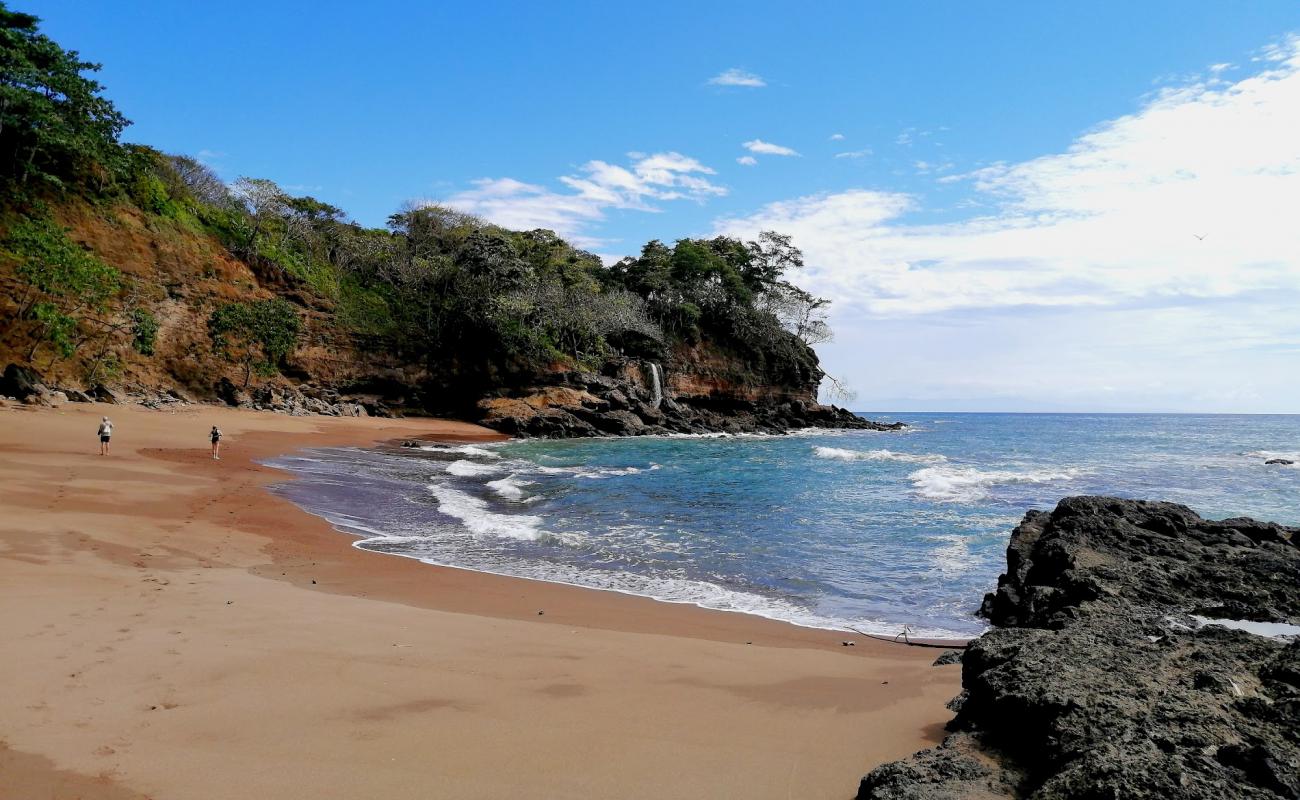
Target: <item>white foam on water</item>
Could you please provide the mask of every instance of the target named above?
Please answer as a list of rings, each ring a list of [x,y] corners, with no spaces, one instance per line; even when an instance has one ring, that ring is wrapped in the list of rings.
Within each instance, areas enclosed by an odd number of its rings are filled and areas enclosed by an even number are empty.
[[[500,458],[499,454],[483,446],[466,444],[453,446],[449,445],[442,445],[420,446],[419,449],[424,451],[446,453],[455,453],[480,457],[495,458]]]
[[[1274,622],[1259,622],[1243,620],[1221,619],[1210,618],[1197,615],[1188,615],[1197,623],[1197,627],[1213,625],[1244,631],[1256,635],[1276,639],[1292,639],[1300,637],[1300,625]]]
[[[558,467],[531,465],[532,471],[547,474],[571,474],[579,478],[594,479],[600,479],[638,474],[645,471],[652,471],[662,469],[661,465],[653,463],[647,467],[604,467],[572,466]]]
[[[940,466],[921,469],[911,473],[910,477],[916,494],[926,498],[946,502],[972,502],[985,497],[993,486],[1013,484],[1036,484],[1072,480],[1082,473],[1076,469],[1002,470],[982,470],[972,467]]]
[[[830,447],[818,446],[813,448],[814,455],[819,458],[846,461],[894,461],[908,463],[945,463],[948,459],[940,454],[916,454],[895,452],[885,449],[877,449],[862,451]]]
[[[1300,452],[1288,451],[1256,450],[1243,453],[1242,455],[1248,457],[1265,461],[1276,459],[1283,459],[1296,463],[1289,465],[1271,465],[1274,466],[1287,466],[1296,468],[1300,468]]]
[[[968,537],[955,534],[948,534],[929,538],[944,543],[932,551],[932,557],[940,573],[945,577],[954,577],[967,571],[971,563],[971,556]]]
[[[458,460],[447,465],[445,469],[447,473],[460,477],[472,477],[492,474],[500,472],[502,468],[494,464],[485,464],[464,460]]]
[[[535,482],[520,479],[513,473],[504,478],[487,482],[486,486],[501,497],[513,500],[528,500],[524,487],[535,484]]]
[[[501,514],[489,510],[487,502],[481,499],[447,486],[432,484],[428,488],[438,502],[438,510],[445,515],[455,518],[471,533],[481,536],[492,536],[529,541],[537,541],[545,535],[540,517],[527,515]]]

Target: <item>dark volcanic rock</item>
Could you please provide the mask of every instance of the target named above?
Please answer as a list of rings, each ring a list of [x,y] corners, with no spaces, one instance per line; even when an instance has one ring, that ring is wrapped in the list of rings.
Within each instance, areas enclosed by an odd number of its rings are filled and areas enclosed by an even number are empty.
[[[980,611],[998,627],[976,640],[963,655],[963,690],[944,745],[872,771],[861,782],[859,798],[952,798],[956,797],[1069,798],[1300,798],[1300,643],[1266,638],[1211,624],[1199,626],[1190,617],[1300,623],[1300,530],[1248,519],[1204,520],[1183,506],[1095,497],[1064,499],[1052,513],[1030,512],[1012,534],[1006,571]]]
[[[244,389],[238,386],[226,377],[222,377],[214,386],[214,392],[217,397],[228,405],[233,406],[250,406],[252,402],[250,394]]]
[[[119,404],[125,401],[121,393],[102,384],[97,384],[90,388],[88,393],[95,401],[103,403],[114,404]]]
[[[962,663],[963,657],[962,651],[956,650],[947,650],[940,654],[931,665],[934,666],[943,666]]]
[[[1296,463],[1292,460],[1283,458],[1275,458],[1264,461],[1266,465],[1292,465]]]
[[[46,394],[49,390],[44,384],[40,375],[33,370],[10,363],[0,377],[0,396],[9,396],[21,401],[26,400],[29,396]]]

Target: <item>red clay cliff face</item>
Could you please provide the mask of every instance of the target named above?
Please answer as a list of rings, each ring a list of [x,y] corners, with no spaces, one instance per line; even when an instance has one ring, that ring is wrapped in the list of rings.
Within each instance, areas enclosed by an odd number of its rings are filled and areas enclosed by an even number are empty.
[[[291,394],[297,385],[308,384],[356,396],[374,404],[380,396],[390,406],[417,399],[413,390],[427,380],[426,370],[388,354],[360,350],[352,338],[334,322],[330,301],[311,292],[300,280],[289,274],[268,275],[231,255],[216,239],[178,222],[146,215],[127,203],[104,208],[74,203],[52,209],[58,222],[70,229],[69,237],[130,278],[136,295],[133,302],[151,309],[159,323],[154,356],[142,356],[123,344],[113,349],[121,361],[120,374],[103,376],[100,381],[139,398],[165,396],[169,391],[197,400],[216,399],[221,380],[242,385],[242,371],[214,355],[207,333],[207,318],[220,303],[288,296],[300,303],[303,333],[300,345],[287,361],[285,376],[269,381],[256,380]],[[14,320],[21,291],[12,264],[0,264],[0,365],[23,362],[31,343],[31,326]],[[56,360],[42,347],[32,362],[47,383],[63,388],[85,389],[85,366],[79,358]]]
[[[820,373],[812,350],[793,351],[789,364],[767,365],[707,341],[679,345],[656,362],[615,357],[591,372],[570,363],[556,363],[528,378],[497,376],[498,389],[475,406],[475,391],[468,386],[435,385],[418,354],[399,354],[364,346],[335,319],[332,303],[300,279],[275,267],[247,263],[233,256],[216,238],[180,222],[146,214],[127,203],[104,207],[75,202],[54,210],[57,220],[70,229],[69,237],[132,279],[132,303],[151,309],[159,324],[154,355],[144,357],[122,342],[113,347],[121,366],[115,374],[100,374],[94,387],[87,385],[85,348],[72,359],[56,360],[42,347],[33,361],[34,380],[71,398],[89,395],[158,403],[211,400],[293,414],[326,413],[347,415],[433,412],[472,416],[507,433],[538,436],[581,436],[711,432],[778,431],[811,425],[860,426],[864,422],[841,410],[816,404]],[[282,366],[283,375],[244,387],[242,369],[217,357],[208,338],[207,319],[221,303],[269,298],[277,295],[295,301],[304,327],[299,345]],[[35,326],[15,320],[21,288],[12,263],[0,263],[0,364],[24,364]]]

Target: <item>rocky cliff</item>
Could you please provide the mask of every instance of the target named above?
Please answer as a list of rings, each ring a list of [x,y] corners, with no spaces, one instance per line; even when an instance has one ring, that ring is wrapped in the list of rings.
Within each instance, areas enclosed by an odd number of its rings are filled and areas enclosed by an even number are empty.
[[[72,198],[50,208],[71,241],[128,276],[140,303],[150,309],[158,321],[156,351],[146,357],[126,347],[113,348],[111,366],[87,378],[87,354],[96,347],[93,338],[79,345],[76,357],[56,360],[46,348],[30,359],[33,325],[18,320],[19,299],[27,292],[10,260],[0,259],[0,366],[11,365],[0,394],[29,402],[54,403],[90,398],[155,405],[189,402],[215,402],[292,414],[376,415],[437,413],[474,419],[514,435],[560,437],[682,432],[776,431],[810,426],[890,428],[866,422],[842,409],[817,404],[820,373],[811,349],[786,363],[763,363],[705,340],[679,343],[651,359],[614,357],[599,365],[558,362],[544,369],[481,369],[482,365],[461,365],[471,381],[433,375],[418,353],[398,353],[341,325],[335,302],[304,279],[271,264],[238,258],[210,232],[195,224],[150,213],[127,201],[95,204]],[[215,355],[206,329],[209,316],[220,304],[274,298],[292,301],[302,322],[302,336],[275,376],[244,386],[240,369]]]
[[[1012,534],[1006,570],[980,610],[996,627],[972,643],[963,658],[962,693],[952,704],[957,713],[941,746],[875,769],[862,780],[858,798],[1036,798],[1205,798],[1300,798],[1300,637],[1270,638],[1240,629],[1243,623],[1282,623],[1254,628],[1275,634],[1300,633],[1300,530],[1248,519],[1205,520],[1181,505],[1098,497],[1065,498],[1052,513],[1030,512]]]
[[[783,383],[764,381],[747,372],[745,363],[719,350],[698,346],[678,349],[664,363],[627,359],[611,359],[601,372],[559,371],[545,376],[545,383],[501,392],[478,403],[482,423],[512,435],[546,437],[620,436],[677,433],[777,433],[799,428],[816,427],[893,430],[905,427],[902,423],[884,424],[865,420],[842,408],[818,404],[816,395],[819,373]]]

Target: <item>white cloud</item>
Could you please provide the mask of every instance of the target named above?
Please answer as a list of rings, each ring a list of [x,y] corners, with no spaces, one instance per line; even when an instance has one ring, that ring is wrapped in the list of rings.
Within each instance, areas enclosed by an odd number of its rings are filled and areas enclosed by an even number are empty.
[[[765,81],[760,75],[736,68],[730,68],[708,80],[708,84],[712,85],[757,88],[767,86]]]
[[[758,163],[756,158],[752,156],[741,156],[736,159],[737,163],[746,166],[754,166]]]
[[[922,160],[918,160],[914,162],[914,166],[918,174],[926,174],[947,172],[955,166],[952,162],[934,162]]]
[[[833,133],[829,138],[830,141],[841,141],[845,139],[844,135],[840,133]]]
[[[712,182],[706,177],[716,172],[695,159],[675,152],[654,154],[632,153],[630,165],[624,167],[595,159],[582,166],[578,175],[563,176],[558,180],[572,191],[563,192],[509,178],[485,178],[473,182],[473,188],[455,193],[438,202],[443,205],[476,215],[508,228],[521,229],[547,228],[572,239],[581,246],[597,247],[604,242],[587,234],[589,226],[603,219],[607,208],[628,209],[652,212],[658,210],[654,203],[685,199],[700,201],[727,193],[727,189]]]
[[[863,148],[863,149],[852,151],[842,152],[835,154],[834,158],[839,158],[858,159],[870,156],[874,152],[869,148]]]
[[[798,152],[791,148],[764,141],[760,139],[743,142],[743,147],[753,153],[769,155],[786,156],[799,156]]]
[[[908,225],[897,218],[918,201],[902,194],[855,190],[774,203],[746,218],[719,221],[720,230],[758,230],[775,227],[793,233],[824,281],[847,288],[875,313],[911,313],[959,308],[1058,303],[1105,304],[1174,296],[1217,297],[1251,290],[1300,286],[1300,225],[1294,224],[1294,199],[1300,195],[1300,39],[1293,38],[1289,58],[1270,69],[1221,88],[1198,84],[1163,92],[1138,112],[1106,123],[1077,140],[1065,153],[985,168],[967,176],[980,196],[998,202],[998,214],[941,225]],[[935,167],[918,161],[919,170]],[[1191,235],[1209,234],[1202,242]]]
[[[768,205],[748,216],[717,221],[717,232],[745,236],[772,228],[792,235],[810,265],[802,281],[818,293],[835,298],[841,320],[898,320],[899,325],[934,326],[925,320],[982,320],[981,325],[1033,338],[1035,328],[1084,368],[1075,383],[1081,392],[1105,384],[1142,392],[1141,376],[1152,359],[1174,359],[1184,366],[1158,365],[1168,375],[1163,396],[1192,395],[1197,382],[1217,381],[1216,369],[1245,382],[1245,368],[1294,371],[1294,357],[1300,350],[1300,323],[1284,309],[1300,300],[1300,226],[1295,223],[1295,199],[1300,196],[1300,36],[1265,51],[1255,73],[1232,82],[1204,81],[1162,91],[1134,113],[1099,125],[1063,152],[1017,163],[992,165],[968,175],[975,202],[993,210],[985,215],[941,224],[919,224],[905,219],[922,201],[904,193],[857,190],[806,196]],[[1260,378],[1262,408],[1281,384]],[[1113,372],[1124,380],[1105,382],[1088,369]],[[1065,329],[1044,320],[1068,317],[1075,327]],[[965,331],[944,340],[958,350]],[[1300,394],[1300,384],[1290,379],[1291,397]],[[1037,319],[1033,325],[1014,325],[1015,319]],[[1087,355],[1105,348],[1107,360]],[[1204,367],[1194,376],[1189,371],[1193,362]],[[1248,401],[1224,396],[1223,404]]]

